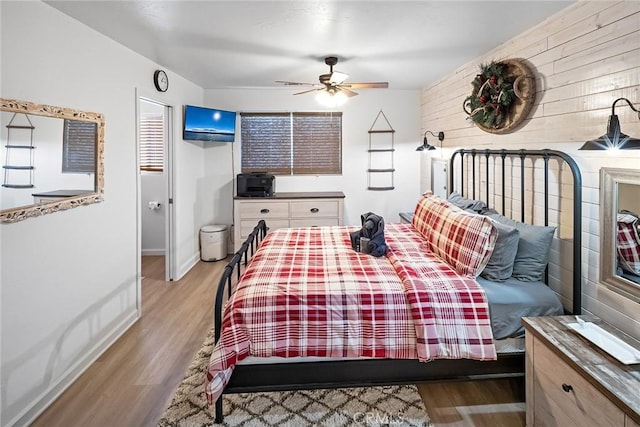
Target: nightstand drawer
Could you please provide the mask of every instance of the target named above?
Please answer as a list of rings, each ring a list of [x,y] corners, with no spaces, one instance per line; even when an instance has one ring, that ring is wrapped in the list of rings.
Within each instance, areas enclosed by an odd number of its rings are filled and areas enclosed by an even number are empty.
[[[338,201],[332,200],[312,200],[308,201],[293,201],[290,203],[291,215],[292,218],[324,217],[331,217],[338,218],[339,214],[338,209]]]
[[[244,220],[240,221],[240,237],[243,241],[251,233],[256,225],[257,221],[252,219],[250,220]],[[269,220],[265,220],[267,227],[268,231],[276,230],[282,228],[289,228],[289,220],[285,219],[271,219]]]
[[[239,210],[239,214],[241,219],[253,218],[258,219],[281,218],[289,218],[289,203],[285,201],[284,202],[272,201],[250,201],[244,202],[238,204]]]
[[[625,416],[622,411],[543,343],[535,338],[533,352],[535,359],[535,364],[533,371],[535,382],[534,392],[535,398],[536,426],[541,419],[546,419],[546,422],[540,424],[563,426],[570,420],[577,426],[624,426]]]
[[[331,226],[335,226],[339,225],[337,218],[311,218],[307,219],[290,219],[290,227],[310,227]]]

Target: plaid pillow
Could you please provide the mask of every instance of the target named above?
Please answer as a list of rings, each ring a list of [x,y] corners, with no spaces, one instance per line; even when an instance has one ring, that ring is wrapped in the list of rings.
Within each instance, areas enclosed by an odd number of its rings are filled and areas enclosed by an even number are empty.
[[[476,278],[480,274],[486,265],[493,251],[497,237],[497,231],[489,218],[461,210],[450,203],[429,192],[423,195],[419,200],[413,215],[412,225],[425,239],[429,248],[433,253],[446,262],[460,274]]]
[[[619,262],[624,269],[636,275],[640,275],[640,237],[638,233],[638,217],[632,214],[622,213],[617,213],[617,250],[619,257]]]

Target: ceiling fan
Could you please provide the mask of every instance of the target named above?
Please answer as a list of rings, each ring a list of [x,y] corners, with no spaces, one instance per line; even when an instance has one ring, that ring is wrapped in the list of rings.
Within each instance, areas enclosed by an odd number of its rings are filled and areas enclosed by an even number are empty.
[[[324,59],[325,64],[329,66],[329,73],[319,75],[319,83],[306,83],[286,81],[275,81],[288,86],[314,86],[314,88],[293,94],[298,95],[313,92],[320,92],[324,91],[330,95],[335,95],[340,93],[348,97],[352,97],[359,94],[351,89],[378,88],[388,88],[388,82],[347,83],[345,82],[349,75],[338,71],[334,71],[333,68],[338,62],[338,57],[330,56]]]

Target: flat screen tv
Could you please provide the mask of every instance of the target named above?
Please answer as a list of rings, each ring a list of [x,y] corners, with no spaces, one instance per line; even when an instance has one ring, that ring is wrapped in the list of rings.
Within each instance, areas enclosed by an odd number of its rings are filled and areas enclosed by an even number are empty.
[[[191,140],[221,142],[234,142],[235,134],[236,112],[188,105],[184,106],[184,115],[183,140]]]

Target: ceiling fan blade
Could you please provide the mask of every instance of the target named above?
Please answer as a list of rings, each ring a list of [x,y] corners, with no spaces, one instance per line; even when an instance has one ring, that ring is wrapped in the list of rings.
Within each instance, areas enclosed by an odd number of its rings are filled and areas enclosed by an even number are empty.
[[[284,85],[287,86],[316,86],[319,84],[315,83],[306,83],[300,82],[282,81],[275,81],[275,83],[279,83]]]
[[[304,94],[312,92],[326,90],[323,88],[313,88],[315,89],[311,89],[300,92],[294,93],[294,95],[297,95]]]
[[[312,92],[319,92],[320,95],[327,95],[331,96],[341,92],[341,96],[351,97],[359,95],[354,89],[381,88],[389,88],[389,82],[371,82],[345,83],[349,76],[348,74],[338,71],[332,70],[338,61],[338,57],[326,57],[325,62],[329,67],[329,73],[321,74],[319,77],[320,84],[316,83],[310,83],[287,81],[278,80],[274,82],[288,86],[310,86],[310,89],[295,93],[294,95],[306,94]]]
[[[347,97],[351,97],[359,95],[358,94],[358,93],[354,91],[343,86],[339,86],[339,90],[344,93]]]
[[[375,88],[388,88],[388,82],[368,82],[364,83],[349,83],[342,85],[342,86],[354,89]]]
[[[330,76],[329,80],[329,84],[330,83],[338,85],[344,82],[349,76],[348,74],[337,71],[333,71]]]

